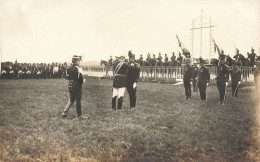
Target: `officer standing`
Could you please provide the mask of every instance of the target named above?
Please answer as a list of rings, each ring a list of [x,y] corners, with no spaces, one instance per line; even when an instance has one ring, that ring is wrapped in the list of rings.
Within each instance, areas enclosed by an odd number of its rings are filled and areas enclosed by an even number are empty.
[[[196,64],[195,63],[192,67],[192,74],[193,88],[193,92],[197,93],[198,91],[197,82],[198,82],[197,78],[198,80],[197,75],[198,77],[198,68]]]
[[[168,61],[168,57],[166,53],[165,55],[164,64],[164,66],[168,66],[169,65]]]
[[[224,105],[224,101],[226,98],[226,86],[228,85],[229,75],[228,67],[225,64],[224,60],[222,60],[224,59],[220,60],[220,63],[218,67],[217,68],[217,78],[216,76],[218,91],[219,89],[220,100],[220,104],[223,105]]]
[[[81,107],[82,89],[82,85],[84,81],[82,72],[83,72],[81,68],[79,68],[80,60],[81,62],[81,57],[76,55],[75,54],[72,58],[72,62],[73,64],[67,70],[67,78],[69,81],[68,87],[70,96],[69,102],[67,104],[64,109],[64,111],[62,114],[63,117],[67,117],[68,112],[70,108],[75,101],[76,99],[76,104],[77,116],[79,119],[83,119],[87,117],[82,117]]]
[[[232,90],[232,97],[237,97],[238,91],[238,86],[240,85],[241,77],[241,73],[240,68],[239,70],[237,66],[234,66],[234,67],[231,72],[231,76]]]
[[[141,66],[143,66],[143,57],[141,53],[139,60],[140,67]]]
[[[122,110],[123,98],[125,92],[127,79],[126,77],[127,73],[128,65],[125,61],[125,56],[121,56],[117,59],[119,59],[119,62],[116,63],[114,67],[115,71],[114,69],[113,86],[112,105],[112,109],[115,110],[116,110],[116,100],[118,97],[118,105],[117,103],[118,110]]]
[[[179,53],[179,58],[178,56],[177,60],[179,63],[181,65],[183,61],[183,58],[180,52]]]
[[[186,65],[184,69],[184,75],[183,79],[185,91],[186,96],[186,100],[190,100],[191,98],[191,84],[190,84],[192,77],[192,67],[190,65],[190,61],[189,59],[186,63]]]
[[[210,74],[208,68],[207,69],[204,65],[205,61],[202,59],[200,59],[200,67],[198,71],[198,86],[200,94],[201,102],[206,101],[207,101],[206,90],[207,86],[209,85],[210,79]]]
[[[126,84],[128,95],[129,93],[130,103],[130,109],[135,108],[136,104],[136,99],[137,81],[139,77],[140,73],[140,65],[135,62],[135,56],[133,53],[130,57],[129,55],[129,62],[127,74],[127,84]]]

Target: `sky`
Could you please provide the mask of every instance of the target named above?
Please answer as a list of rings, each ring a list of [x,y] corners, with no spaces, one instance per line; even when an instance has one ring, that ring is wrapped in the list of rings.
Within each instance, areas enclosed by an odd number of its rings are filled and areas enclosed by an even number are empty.
[[[260,0],[108,0],[72,0],[0,0],[0,44],[2,56],[1,61],[13,61],[33,63],[49,62],[63,62],[71,60],[72,55],[84,55],[83,61],[93,61],[108,60],[110,56],[126,55],[129,50],[133,51],[137,58],[142,54],[146,57],[147,53],[158,55],[159,52],[171,56],[172,52],[176,52],[180,51],[176,37],[176,33],[184,45],[191,51],[191,35],[192,19],[197,20],[195,24],[196,27],[200,26],[200,17],[203,9],[203,25],[208,27],[210,16],[212,19],[212,24],[216,25],[213,29],[213,37],[219,47],[223,49],[227,55],[234,56],[236,46],[244,56],[254,47],[256,54],[260,55]],[[204,29],[202,40],[202,55],[205,59],[209,57],[209,29]],[[195,30],[194,35],[194,49],[193,54],[196,58],[200,56],[200,30]],[[212,53],[212,57],[217,57],[217,54]]]

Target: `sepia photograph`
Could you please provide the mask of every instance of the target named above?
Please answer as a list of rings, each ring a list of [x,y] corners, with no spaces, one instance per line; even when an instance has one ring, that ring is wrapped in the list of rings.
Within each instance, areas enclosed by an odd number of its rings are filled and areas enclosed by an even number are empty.
[[[94,0],[0,0],[0,161],[47,161],[126,162],[131,161],[135,162],[237,161],[260,161],[260,0]]]

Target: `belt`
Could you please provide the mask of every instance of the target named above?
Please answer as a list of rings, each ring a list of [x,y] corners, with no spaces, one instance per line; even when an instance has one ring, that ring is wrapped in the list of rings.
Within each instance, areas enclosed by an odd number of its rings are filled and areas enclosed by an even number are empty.
[[[124,74],[116,74],[113,76],[119,76],[126,77],[126,75]]]

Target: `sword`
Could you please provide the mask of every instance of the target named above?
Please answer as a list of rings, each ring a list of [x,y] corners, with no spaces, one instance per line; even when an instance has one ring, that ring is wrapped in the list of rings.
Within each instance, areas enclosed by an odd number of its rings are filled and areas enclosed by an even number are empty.
[[[236,94],[239,84],[238,84],[234,93],[233,96]]]

